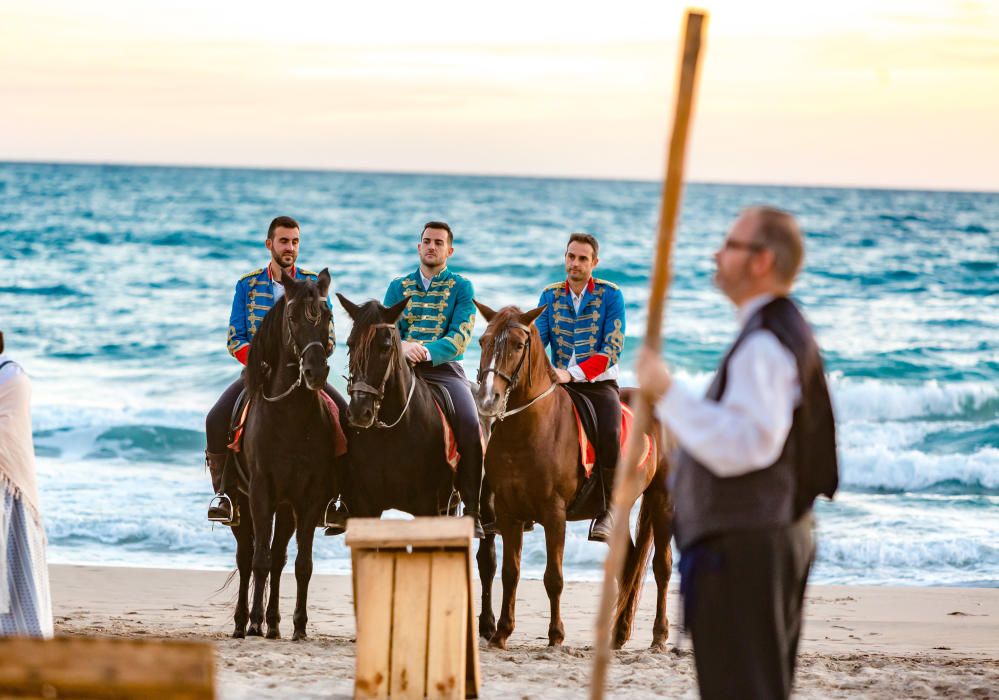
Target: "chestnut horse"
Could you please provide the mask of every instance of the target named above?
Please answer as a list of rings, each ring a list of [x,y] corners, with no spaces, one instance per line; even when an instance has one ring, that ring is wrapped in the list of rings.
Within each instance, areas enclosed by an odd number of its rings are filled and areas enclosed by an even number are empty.
[[[525,313],[512,305],[497,311],[476,303],[489,325],[480,340],[482,348],[476,402],[482,418],[494,420],[485,458],[485,475],[494,493],[497,525],[503,539],[503,599],[499,623],[489,643],[503,649],[514,628],[516,590],[519,580],[524,522],[535,521],[544,526],[547,556],[544,584],[550,600],[549,646],[561,645],[565,631],[560,612],[560,598],[563,587],[562,566],[567,512],[585,477],[581,464],[577,424],[570,394],[559,385],[534,323],[545,306]],[[666,485],[667,462],[664,456],[665,433],[657,423],[648,434],[652,442],[650,453],[640,466],[645,475],[635,543],[631,541],[615,609],[614,646],[619,649],[629,638],[650,553],[657,590],[652,649],[664,650],[668,634],[666,594],[672,566],[670,543],[672,532],[671,505]],[[598,503],[592,512],[579,513],[576,519],[589,519],[597,516]],[[482,580],[484,591],[493,582]]]

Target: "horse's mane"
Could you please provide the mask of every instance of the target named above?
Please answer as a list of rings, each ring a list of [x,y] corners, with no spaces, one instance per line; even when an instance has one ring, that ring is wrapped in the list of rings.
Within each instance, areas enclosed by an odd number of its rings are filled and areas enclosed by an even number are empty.
[[[525,312],[518,307],[511,305],[500,309],[489,323],[489,327],[500,329],[504,328],[511,323],[520,323],[520,318]],[[535,324],[530,324],[531,343],[539,350],[537,354],[542,358],[541,365],[545,373],[553,383],[558,383],[558,378],[554,368],[551,364],[546,349],[541,346],[540,334]]]
[[[275,371],[280,361],[283,338],[282,320],[286,306],[286,297],[282,296],[268,311],[250,344],[245,380],[248,393],[252,394],[259,390],[263,390],[270,372]]]
[[[381,313],[383,309],[376,301],[372,300],[358,307],[353,318],[353,324],[348,342],[350,349],[349,363],[351,376],[356,376],[360,370],[367,368],[373,339],[376,332],[375,325],[384,322]],[[401,352],[395,352],[396,371],[405,372],[407,368],[405,360]]]

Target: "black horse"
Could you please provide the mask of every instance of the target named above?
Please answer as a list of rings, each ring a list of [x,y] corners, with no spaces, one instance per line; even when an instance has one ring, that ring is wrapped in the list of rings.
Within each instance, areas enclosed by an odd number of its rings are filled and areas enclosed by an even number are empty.
[[[408,302],[408,298],[389,308],[372,299],[358,306],[342,295],[336,295],[354,322],[348,341],[350,375],[348,421],[351,427],[348,458],[350,483],[347,488],[352,516],[379,517],[385,510],[396,509],[418,516],[434,516],[451,511],[457,497],[454,488],[454,475],[445,458],[444,433],[435,399],[427,383],[416,375],[403,354],[397,323]],[[495,628],[491,602],[491,584],[496,571],[495,534],[489,534],[479,544],[477,559],[481,579],[484,583],[480,633],[488,638]],[[486,522],[492,522],[491,498],[487,484],[483,482],[481,495],[482,515]]]
[[[263,601],[266,583],[270,575],[270,593],[266,612],[267,638],[280,638],[279,590],[281,573],[287,560],[287,546],[292,534],[297,534],[298,553],[295,564],[297,587],[293,641],[306,638],[308,585],[313,571],[312,550],[315,529],[335,489],[334,464],[337,446],[329,412],[320,394],[328,374],[327,345],[331,311],[325,301],[330,283],[329,270],[323,269],[316,282],[283,276],[284,296],[269,310],[251,344],[245,381],[250,402],[242,445],[249,487],[238,496],[242,518],[240,524],[232,528],[237,541],[237,564],[240,582],[233,637],[261,636],[264,618]],[[253,607],[248,611],[247,598],[251,568],[254,582]]]
[[[351,516],[378,517],[387,509],[397,509],[415,515],[437,515],[445,511],[452,496],[454,475],[445,458],[444,431],[434,398],[428,385],[416,375],[404,357],[396,324],[408,302],[408,298],[388,309],[373,299],[359,306],[337,293],[339,300],[353,320],[353,326],[347,342],[350,368],[348,422],[352,429],[349,444]]]

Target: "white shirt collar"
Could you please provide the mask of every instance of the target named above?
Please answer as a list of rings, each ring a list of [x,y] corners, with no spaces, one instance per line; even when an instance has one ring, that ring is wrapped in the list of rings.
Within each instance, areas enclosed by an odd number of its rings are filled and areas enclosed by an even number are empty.
[[[748,321],[758,310],[777,297],[770,293],[763,293],[749,299],[739,306],[736,312],[737,321],[740,327],[744,327]]]
[[[432,277],[426,277],[423,272],[422,265],[419,269],[419,272],[423,286],[425,291],[429,289],[430,285],[435,277],[443,273],[447,269],[446,267],[438,273]]]

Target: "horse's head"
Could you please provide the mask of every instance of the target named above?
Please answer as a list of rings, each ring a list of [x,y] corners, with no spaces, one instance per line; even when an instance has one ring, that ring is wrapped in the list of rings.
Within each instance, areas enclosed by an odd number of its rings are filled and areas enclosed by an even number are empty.
[[[479,341],[482,348],[478,376],[478,389],[474,397],[480,414],[483,418],[494,418],[502,416],[506,410],[509,396],[520,385],[530,386],[536,374],[543,372],[551,375],[534,321],[546,309],[545,305],[524,313],[516,306],[508,306],[497,312],[476,301],[476,306],[489,324]]]
[[[328,269],[323,269],[316,281],[295,279],[289,275],[282,274],[280,281],[285,291],[285,306],[283,315],[282,342],[286,352],[300,362],[302,375],[305,385],[312,391],[323,389],[329,373],[329,367],[327,362],[331,311],[326,301],[331,281]]]
[[[407,365],[402,352],[400,336],[396,325],[409,300],[409,296],[389,309],[373,299],[358,306],[338,292],[338,299],[353,321],[353,326],[347,341],[349,358],[349,370],[348,391],[350,398],[348,409],[348,421],[351,426],[362,429],[370,428],[376,421],[389,379],[394,369],[405,373]]]

